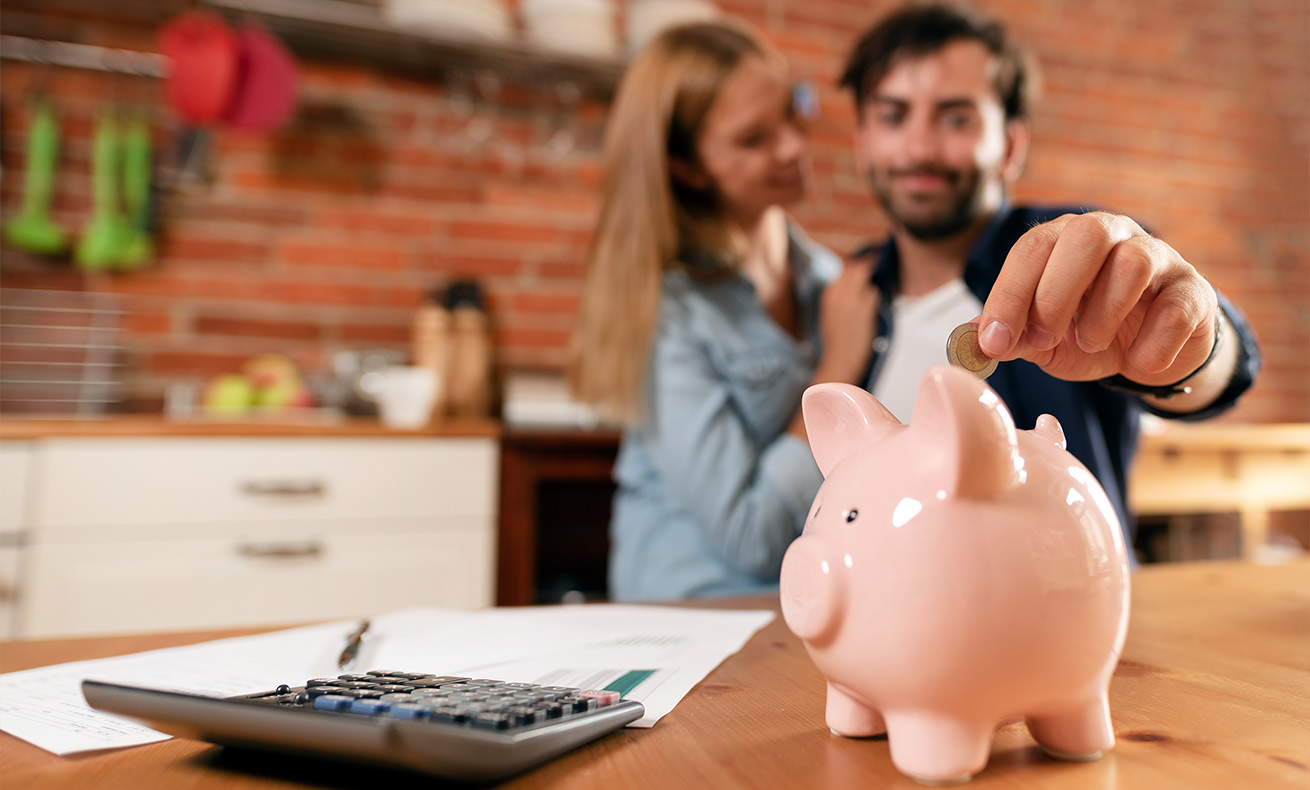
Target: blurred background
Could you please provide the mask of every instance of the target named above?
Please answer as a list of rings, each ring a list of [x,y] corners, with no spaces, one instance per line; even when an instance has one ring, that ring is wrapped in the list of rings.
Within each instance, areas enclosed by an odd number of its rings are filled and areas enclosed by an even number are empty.
[[[491,378],[503,382],[551,381],[563,364],[599,193],[602,132],[610,100],[630,52],[666,23],[718,14],[745,20],[777,44],[819,100],[812,126],[814,189],[796,217],[821,242],[841,251],[885,234],[886,223],[854,171],[850,150],[854,109],[833,83],[856,34],[892,4],[878,0],[151,0],[6,0],[0,19],[0,213],[8,226],[0,259],[0,416],[190,413],[215,380],[272,354],[304,376],[303,405],[348,407],[340,386],[370,360],[401,361],[414,350],[416,313],[455,288],[483,315]],[[1035,115],[1035,145],[1016,200],[1089,203],[1132,215],[1171,243],[1248,314],[1261,341],[1266,365],[1257,386],[1223,423],[1284,424],[1310,422],[1310,5],[1302,0],[1203,2],[1199,0],[987,0],[979,5],[1006,21],[1040,61],[1045,89]],[[1296,508],[1272,514],[1272,528],[1302,545],[1310,541],[1310,516]],[[248,72],[247,94],[232,98],[232,53]],[[1204,556],[1237,553],[1235,537]],[[605,500],[594,496],[585,503],[603,521]],[[506,398],[497,386],[484,413]]]
[[[170,380],[221,373],[250,355],[276,349],[309,370],[324,368],[334,351],[365,346],[408,348],[411,312],[437,282],[476,277],[487,291],[498,367],[557,368],[562,362],[597,200],[600,140],[609,97],[621,72],[631,10],[654,2],[596,0],[612,29],[587,59],[502,52],[485,44],[525,41],[523,14],[533,4],[506,2],[502,26],[436,20],[431,30],[469,40],[469,48],[414,45],[415,22],[391,36],[351,25],[352,17],[387,19],[383,8],[337,0],[211,3],[236,23],[248,15],[278,32],[299,61],[299,103],[293,115],[275,129],[258,133],[216,123],[182,187],[156,195],[156,258],[132,274],[83,273],[65,258],[29,254],[5,245],[0,287],[104,294],[103,304],[121,311],[119,341],[126,356],[119,409],[157,407]],[[1169,241],[1251,316],[1261,340],[1267,363],[1259,385],[1228,419],[1255,422],[1310,420],[1310,78],[1310,8],[1297,0],[1255,0],[1246,3],[1037,0],[993,0],[982,5],[1008,22],[1041,60],[1046,90],[1036,113],[1034,152],[1016,199],[1090,202],[1133,215]],[[851,166],[851,102],[832,85],[856,33],[890,3],[849,0],[718,0],[717,10],[760,27],[818,93],[822,114],[813,122],[814,194],[797,215],[818,240],[842,251],[884,232],[885,224]],[[72,234],[87,224],[93,201],[90,171],[95,120],[113,102],[142,106],[148,115],[157,168],[176,165],[184,126],[166,101],[158,79],[5,60],[0,85],[4,216],[20,207],[30,102],[35,89],[47,92],[58,108],[61,136],[51,216]],[[3,34],[157,53],[161,28],[193,3],[161,1],[6,0],[0,22]],[[588,54],[576,38],[556,43],[569,54]],[[364,11],[329,24],[325,11]],[[588,9],[594,4],[559,0],[557,7]]]

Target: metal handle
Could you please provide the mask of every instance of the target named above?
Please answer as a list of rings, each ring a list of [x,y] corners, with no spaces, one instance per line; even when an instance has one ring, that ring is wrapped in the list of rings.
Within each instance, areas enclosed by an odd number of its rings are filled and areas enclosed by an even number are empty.
[[[244,557],[267,559],[282,559],[315,558],[321,556],[324,552],[324,545],[318,541],[311,540],[299,542],[262,543],[247,543],[239,544],[236,548],[237,554]]]
[[[244,481],[240,487],[243,493],[253,496],[288,499],[299,498],[318,498],[325,495],[327,488],[323,482],[316,480],[299,481],[289,480],[272,480],[268,481]]]

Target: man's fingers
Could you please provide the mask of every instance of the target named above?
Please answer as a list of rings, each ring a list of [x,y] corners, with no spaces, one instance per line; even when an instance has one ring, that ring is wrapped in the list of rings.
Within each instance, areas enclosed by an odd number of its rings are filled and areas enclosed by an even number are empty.
[[[1037,350],[1050,350],[1063,338],[1077,309],[1118,246],[1129,242],[1141,229],[1129,220],[1112,214],[1094,213],[1071,218],[1063,225],[1036,288],[1028,316],[1026,335],[1030,345]]]
[[[1068,221],[1067,216],[1029,230],[1013,246],[1007,256],[1001,271],[985,303],[979,325],[979,340],[982,350],[990,357],[1001,359],[1010,355],[1028,322],[1030,306],[1048,260],[1058,241],[1062,224]]]
[[[1153,300],[1134,341],[1127,351],[1127,364],[1135,370],[1148,374],[1161,373],[1174,364],[1187,342],[1195,336],[1208,335],[1212,330],[1214,313],[1218,308],[1212,290],[1202,279],[1201,283],[1210,293],[1197,292],[1196,288],[1177,284],[1167,285]],[[1199,366],[1205,357],[1198,352],[1194,367]]]
[[[1088,354],[1105,350],[1115,339],[1121,327],[1150,285],[1155,270],[1148,247],[1159,243],[1148,237],[1140,237],[1130,242],[1116,245],[1096,279],[1080,312],[1075,330],[1076,339],[1080,349]],[[1144,238],[1148,243],[1135,243]]]

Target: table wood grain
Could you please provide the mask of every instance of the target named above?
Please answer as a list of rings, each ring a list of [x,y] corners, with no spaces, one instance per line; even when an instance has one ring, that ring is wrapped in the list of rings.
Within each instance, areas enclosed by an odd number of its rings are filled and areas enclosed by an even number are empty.
[[[1045,758],[1019,722],[1008,723],[997,732],[989,766],[967,786],[978,788],[1089,790],[1186,788],[1190,790],[1310,788],[1310,562],[1267,567],[1239,562],[1147,567],[1135,573],[1130,633],[1111,687],[1111,711],[1119,744],[1103,760],[1085,764],[1062,763]],[[830,735],[823,724],[823,683],[798,642],[778,619],[756,634],[742,651],[720,665],[653,729],[621,731],[504,784],[517,790],[647,788],[918,788],[891,766],[886,739],[850,740]],[[441,787],[425,777],[231,750],[183,740],[61,759],[6,734],[0,734],[0,784],[7,790],[26,788],[266,788]],[[0,670],[7,671],[256,632],[252,630],[0,643]],[[727,601],[733,607],[777,607],[774,598]]]

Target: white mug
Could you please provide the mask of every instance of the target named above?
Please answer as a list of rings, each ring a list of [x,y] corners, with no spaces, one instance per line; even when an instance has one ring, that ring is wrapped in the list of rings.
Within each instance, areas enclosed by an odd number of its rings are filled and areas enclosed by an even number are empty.
[[[396,429],[417,429],[427,424],[430,420],[438,388],[437,374],[429,368],[412,366],[392,366],[376,372],[373,380],[369,384],[379,406],[381,419],[385,426]]]

